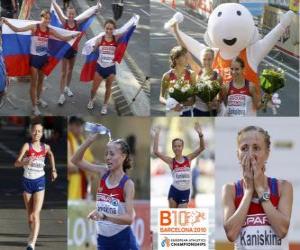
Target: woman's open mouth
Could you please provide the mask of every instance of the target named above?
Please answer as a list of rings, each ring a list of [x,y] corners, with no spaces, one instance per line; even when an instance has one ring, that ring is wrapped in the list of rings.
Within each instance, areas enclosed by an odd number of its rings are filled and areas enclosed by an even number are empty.
[[[237,38],[234,38],[230,40],[226,39],[223,39],[223,42],[228,45],[231,46],[235,44],[237,40]]]

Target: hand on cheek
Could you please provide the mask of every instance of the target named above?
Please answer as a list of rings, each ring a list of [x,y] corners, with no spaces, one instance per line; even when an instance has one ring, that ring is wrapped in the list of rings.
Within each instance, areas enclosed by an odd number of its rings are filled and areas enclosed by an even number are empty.
[[[260,197],[264,191],[265,178],[264,173],[261,167],[259,167],[256,159],[253,155],[251,158],[251,165],[253,169],[254,177],[254,186],[255,190]]]

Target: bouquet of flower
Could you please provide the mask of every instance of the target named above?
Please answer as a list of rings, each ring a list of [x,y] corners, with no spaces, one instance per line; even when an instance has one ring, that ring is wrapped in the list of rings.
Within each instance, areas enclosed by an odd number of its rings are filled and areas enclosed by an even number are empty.
[[[218,80],[212,80],[208,78],[206,79],[202,79],[196,84],[195,93],[201,100],[207,104],[210,102],[214,101],[213,100],[218,94],[221,90],[221,86]]]
[[[276,97],[274,100],[273,95],[277,92],[276,91],[284,87],[285,83],[285,78],[284,71],[281,69],[275,69],[271,68],[273,69],[264,69],[261,74],[260,77],[260,84],[261,88],[264,92],[265,93],[262,98],[263,110],[265,113],[266,111],[268,102],[271,101],[273,105],[274,103],[276,108],[278,108],[281,102],[279,98],[278,99],[278,94],[274,96],[275,97]],[[275,114],[274,110],[273,111]]]
[[[189,98],[194,96],[194,92],[193,88],[189,82],[189,81],[184,79],[184,77],[182,77],[179,79],[170,81],[171,86],[168,90],[169,94],[169,96],[177,101],[177,102],[182,103],[187,101],[188,99]]]

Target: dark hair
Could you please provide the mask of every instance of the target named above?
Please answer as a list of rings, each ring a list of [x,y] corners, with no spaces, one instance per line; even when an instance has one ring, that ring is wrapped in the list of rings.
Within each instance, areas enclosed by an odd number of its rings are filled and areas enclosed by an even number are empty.
[[[244,133],[250,131],[256,131],[262,134],[264,137],[265,144],[268,150],[270,150],[271,141],[270,140],[270,136],[267,131],[260,127],[256,126],[248,126],[244,128],[238,132],[237,142],[238,140],[239,142],[239,137]]]
[[[43,9],[40,14],[40,17],[45,17],[47,15],[51,16],[51,14],[49,10],[47,9]]]
[[[116,22],[112,19],[107,19],[104,24],[104,28],[107,24],[112,24],[114,27],[115,29],[117,27]]]
[[[84,120],[82,118],[75,116],[71,116],[69,119],[69,124],[72,125],[70,124],[83,125],[84,124]]]
[[[175,68],[176,66],[176,60],[180,57],[187,54],[187,49],[181,46],[175,46],[175,47],[171,49],[170,54],[169,62],[170,60],[170,66],[171,68]]]
[[[236,58],[231,61],[234,62],[238,62],[240,64],[241,68],[244,68],[245,67],[245,63],[244,62],[240,57],[236,57]]]
[[[43,121],[37,120],[35,120],[30,123],[30,127],[31,129],[37,125],[43,126],[41,127],[44,128],[44,126],[42,122]]]
[[[133,163],[131,155],[129,146],[127,142],[123,139],[117,139],[110,142],[111,143],[115,143],[119,145],[120,145],[120,149],[123,154],[126,154],[126,157],[124,161],[123,162],[123,171],[126,172],[127,172],[127,170],[133,167]]]
[[[172,147],[176,141],[180,141],[182,144],[183,147],[184,145],[184,141],[183,140],[179,138],[176,138],[172,140]]]

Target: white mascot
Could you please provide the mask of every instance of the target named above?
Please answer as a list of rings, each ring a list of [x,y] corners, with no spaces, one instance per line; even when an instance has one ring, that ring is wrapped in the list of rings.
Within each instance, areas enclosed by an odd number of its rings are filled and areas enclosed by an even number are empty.
[[[224,3],[215,8],[209,17],[208,22],[207,30],[204,35],[205,41],[209,47],[213,48],[216,53],[213,64],[213,68],[217,70],[222,77],[225,83],[229,83],[231,80],[230,68],[231,60],[238,56],[245,62],[245,78],[255,84],[259,88],[259,80],[257,73],[258,65],[274,46],[287,27],[291,24],[294,14],[291,10],[281,16],[280,23],[269,32],[264,38],[260,39],[259,33],[252,16],[249,10],[241,4],[233,3]],[[207,47],[207,46],[197,41],[179,30],[178,29],[179,36],[185,44],[189,52],[200,61],[201,51]],[[172,19],[164,26],[168,30],[174,23],[183,21],[183,17],[181,13],[176,13]]]

